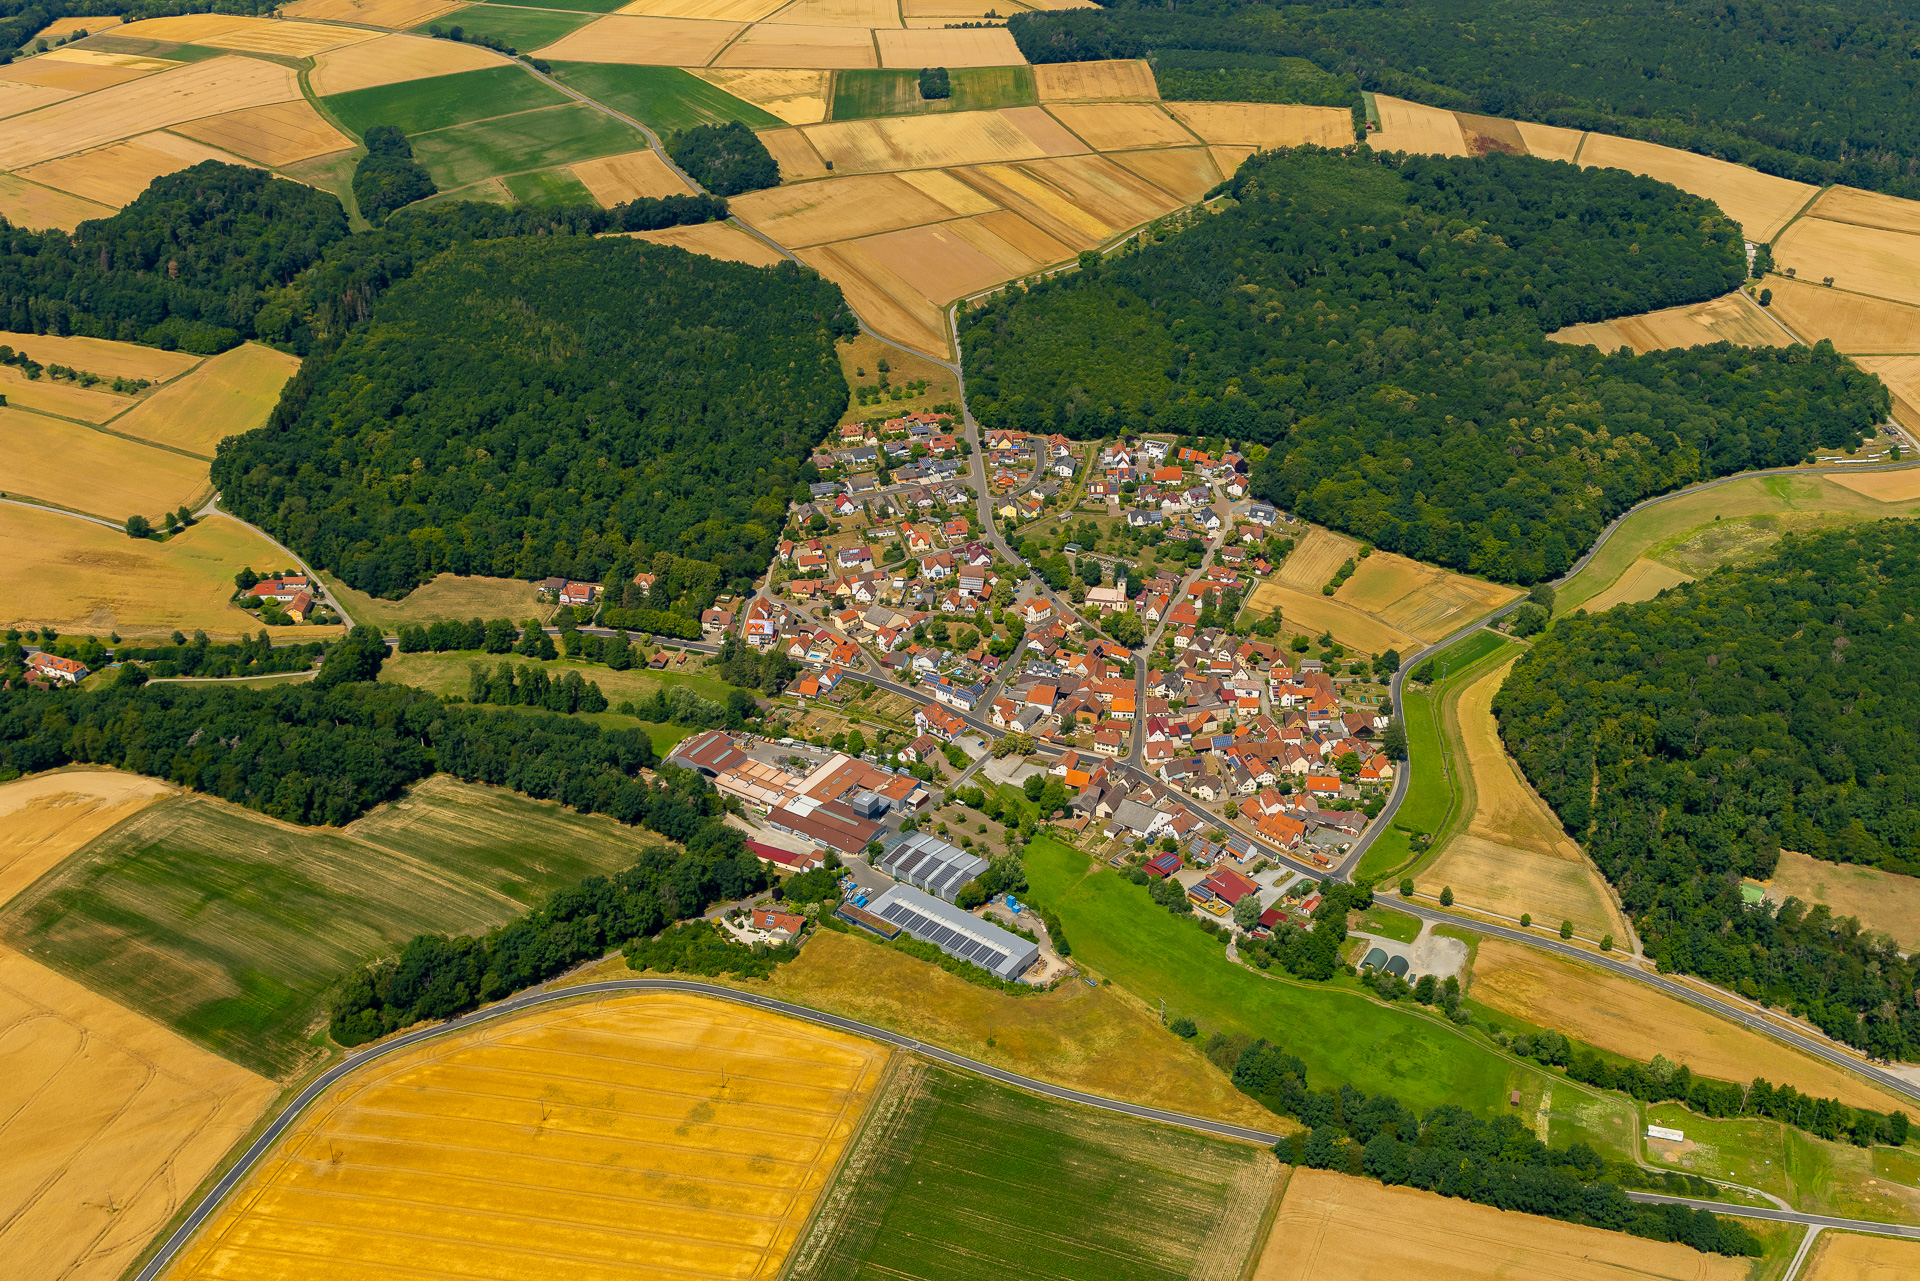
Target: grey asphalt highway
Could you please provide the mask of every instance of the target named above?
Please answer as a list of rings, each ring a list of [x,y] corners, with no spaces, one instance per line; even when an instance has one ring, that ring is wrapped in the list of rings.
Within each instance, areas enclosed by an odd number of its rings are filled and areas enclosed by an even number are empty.
[[[683,992],[726,1000],[872,1039],[1045,1097],[1269,1147],[1282,1137],[1277,1134],[1093,1095],[1007,1071],[873,1025],[746,992],[690,980],[634,978],[614,980],[547,991],[537,989],[475,1013],[401,1035],[350,1058],[321,1074],[287,1105],[224,1175],[203,1195],[137,1276],[137,1281],[155,1281],[308,1107],[336,1083],[367,1065],[424,1043],[554,1002],[640,991]],[[1740,1216],[1879,1234],[1920,1237],[1919,1228],[1642,1193],[1628,1193],[1633,1199],[1653,1203],[1677,1203]]]

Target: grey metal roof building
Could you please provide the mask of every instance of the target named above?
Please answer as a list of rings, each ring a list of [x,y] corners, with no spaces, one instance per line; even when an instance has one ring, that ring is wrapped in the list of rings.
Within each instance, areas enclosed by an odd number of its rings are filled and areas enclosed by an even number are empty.
[[[1036,962],[1039,946],[906,885],[895,885],[869,904],[866,911],[896,925],[912,937],[933,944],[947,954],[979,966],[1005,981],[1015,980]]]
[[[988,869],[988,862],[928,833],[916,831],[904,834],[884,850],[875,865],[896,880],[952,903],[963,886]]]

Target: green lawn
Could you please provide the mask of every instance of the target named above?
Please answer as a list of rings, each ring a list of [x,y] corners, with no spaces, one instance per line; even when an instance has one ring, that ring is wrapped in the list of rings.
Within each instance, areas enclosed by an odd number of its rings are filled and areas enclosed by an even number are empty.
[[[830,120],[849,120],[884,116],[995,109],[1037,103],[1037,91],[1030,66],[957,69],[950,71],[951,96],[947,99],[925,100],[919,94],[917,69],[845,70],[835,73]]]
[[[437,185],[444,189],[458,188],[491,177],[647,148],[645,137],[629,126],[582,102],[472,123],[411,137],[416,158],[429,170]],[[579,188],[581,198],[590,199],[583,185]]]
[[[856,1277],[939,1278],[943,1281],[992,1281],[1015,1276],[1064,1281],[1154,1281],[1232,1275],[1219,1261],[1241,1262],[1256,1249],[1277,1167],[1270,1152],[1182,1130],[1052,1102],[973,1076],[926,1066],[894,1109],[884,1097],[795,1257],[809,1261],[794,1274],[810,1281],[852,1281]]]
[[[606,14],[621,8],[632,0],[516,0],[525,7],[539,9],[568,11],[595,14]]]
[[[504,185],[521,202],[533,205],[587,204],[595,203],[594,198],[584,184],[567,169],[556,168],[515,175],[503,179]]]
[[[357,139],[373,124],[393,125],[410,135],[478,120],[569,102],[565,95],[517,67],[496,67],[357,90],[324,98],[323,103]]]
[[[295,1073],[309,1061],[327,987],[355,965],[396,950],[417,933],[477,934],[518,915],[554,889],[629,866],[645,836],[604,817],[593,817],[438,775],[344,829],[295,828],[217,801],[187,795],[160,802],[90,844],[6,907],[0,929],[8,943],[247,1067],[273,1077]]]
[[[1695,1147],[1671,1160],[1662,1159],[1649,1148],[1649,1159],[1656,1167],[1680,1169],[1708,1177],[1723,1178],[1771,1193],[1803,1211],[1882,1221],[1912,1221],[1912,1214],[1902,1197],[1885,1186],[1892,1183],[1911,1189],[1920,1184],[1920,1158],[1908,1151],[1882,1147],[1866,1149],[1826,1141],[1775,1121],[1758,1118],[1713,1119],[1695,1113],[1676,1103],[1650,1104],[1646,1110],[1648,1123],[1681,1130]]]
[[[527,8],[477,3],[413,28],[416,33],[428,34],[430,26],[447,30],[458,26],[466,37],[487,36],[505,43],[520,53],[527,53],[547,45],[594,19],[591,12],[570,12],[541,8]]]
[[[662,133],[736,120],[754,129],[780,127],[781,119],[678,68],[590,63],[558,62],[552,64],[554,76],[567,86]]]
[[[1342,978],[1323,985],[1278,981],[1227,961],[1220,942],[1154,904],[1141,888],[1106,870],[1087,875],[1089,856],[1044,836],[1031,843],[1026,861],[1033,899],[1057,911],[1077,960],[1154,1006],[1164,999],[1168,1010],[1193,1017],[1204,1031],[1242,1031],[1272,1040],[1305,1060],[1311,1089],[1349,1083],[1368,1093],[1391,1092],[1417,1111],[1452,1102],[1489,1116],[1508,1110],[1508,1091],[1520,1090],[1528,1116],[1549,1091],[1554,1114],[1566,1114],[1577,1103],[1591,1114],[1572,1118],[1571,1130],[1600,1150],[1625,1155],[1636,1125],[1633,1109],[1624,1099],[1589,1094],[1556,1074],[1507,1058],[1473,1034],[1402,1007],[1384,1005],[1361,993],[1355,981]]]
[[[1419,933],[1422,923],[1419,919],[1402,912],[1383,906],[1376,906],[1363,913],[1359,927],[1362,931],[1404,943],[1411,943]]]

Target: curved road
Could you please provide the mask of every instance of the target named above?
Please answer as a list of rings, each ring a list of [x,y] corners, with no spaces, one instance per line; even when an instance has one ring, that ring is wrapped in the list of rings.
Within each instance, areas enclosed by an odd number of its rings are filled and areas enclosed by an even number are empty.
[[[549,991],[535,990],[458,1019],[406,1033],[335,1065],[304,1088],[200,1199],[139,1273],[135,1281],[156,1281],[200,1227],[206,1223],[305,1110],[334,1084],[366,1065],[426,1042],[553,1002],[636,991],[674,991],[724,999],[871,1039],[1049,1098],[1264,1146],[1279,1142],[1281,1135],[1077,1091],[1001,1069],[877,1026],[742,991],[691,980],[635,978],[612,980]],[[1677,1203],[1740,1216],[1920,1239],[1920,1228],[1641,1193],[1628,1193],[1633,1199],[1653,1203]]]

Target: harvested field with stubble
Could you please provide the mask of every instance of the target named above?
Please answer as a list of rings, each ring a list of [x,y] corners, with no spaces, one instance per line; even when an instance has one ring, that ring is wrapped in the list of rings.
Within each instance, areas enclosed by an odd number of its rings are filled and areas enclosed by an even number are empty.
[[[737,262],[756,267],[769,267],[787,260],[780,252],[759,239],[728,223],[714,222],[631,234],[636,238],[659,244],[673,246],[721,260]]]
[[[288,18],[357,24],[363,26],[403,29],[427,22],[465,6],[465,0],[295,0],[279,9]]]
[[[1859,920],[1864,929],[1883,932],[1894,938],[1905,952],[1920,946],[1920,879],[1860,865],[1826,862],[1797,851],[1782,850],[1773,878],[1763,883],[1768,897],[1778,904],[1793,896],[1808,904],[1826,904],[1836,917],[1850,916]]]
[[[0,1139],[9,1154],[0,1178],[0,1251],[11,1275],[81,1281],[115,1281],[254,1122],[276,1092],[276,1086],[4,946],[0,946],[0,1055],[8,1069],[0,1089]]]
[[[1759,1075],[1776,1084],[1789,1084],[1816,1097],[1837,1097],[1850,1106],[1885,1111],[1912,1106],[1850,1074],[1634,980],[1536,948],[1483,936],[1477,947],[1468,994],[1476,1001],[1519,1019],[1556,1030],[1594,1046],[1644,1063],[1657,1050],[1675,1063],[1688,1064],[1696,1074],[1744,1083]],[[1535,928],[1550,936],[1553,925],[1537,922]]]
[[[177,127],[178,133],[268,166],[281,166],[354,146],[354,141],[343,136],[304,99],[194,121]]]
[[[1118,100],[1158,100],[1159,94],[1151,68],[1142,60],[1128,60],[1043,64],[1035,67],[1034,74],[1040,99],[1044,102],[1056,102]]]
[[[1773,248],[1778,271],[1796,270],[1798,279],[1812,283],[1831,277],[1836,288],[1910,304],[1920,304],[1920,234],[1803,216],[1785,231]]]
[[[189,120],[297,99],[301,96],[295,72],[285,66],[253,58],[220,56],[48,106],[31,116],[31,129],[22,122],[0,128],[0,168],[14,169],[114,142]]]
[[[836,175],[994,163],[1082,153],[1088,149],[1037,108],[1015,108],[998,111],[903,117],[824,123],[801,130],[822,158],[833,161]],[[1028,124],[1034,126],[1039,138],[1026,131]]]
[[[717,53],[745,29],[744,24],[614,14],[598,19],[535,52],[546,60],[696,67],[707,65]]]
[[[1920,202],[1844,186],[1828,188],[1808,211],[1808,215],[1827,220],[1920,235]]]
[[[211,459],[221,440],[250,431],[264,424],[278,400],[282,389],[299,367],[299,359],[260,343],[250,342],[208,359],[186,376],[144,396],[128,413],[112,422],[112,431]]]
[[[340,829],[296,827],[201,795],[182,795],[154,804],[82,849],[0,912],[0,935],[11,945],[246,1067],[277,1078],[297,1074],[320,1051],[307,1037],[323,1016],[321,1001],[328,985],[359,963],[393,952],[418,933],[477,934],[517,916],[554,889],[630,867],[641,843],[635,833],[607,817],[586,816],[500,790],[435,775],[393,802]]]
[[[1094,150],[1105,152],[1168,146],[1190,147],[1200,142],[1196,136],[1156,104],[1142,103],[1063,104],[1049,106],[1046,110]]]
[[[1586,135],[1583,131],[1522,121],[1516,121],[1515,125],[1530,155],[1545,159],[1572,162],[1578,153]]]
[[[1166,104],[1167,110],[1207,143],[1263,149],[1308,145],[1336,148],[1352,145],[1351,114],[1346,109],[1300,105],[1243,103],[1178,102]]]
[[[838,1281],[866,1275],[946,1281],[1022,1276],[1094,1281],[1146,1281],[1151,1278],[1235,1281],[1257,1240],[1282,1169],[1265,1149],[1048,1100],[945,1068],[911,1061],[883,1086],[866,1125],[795,1255],[789,1274],[798,1281]],[[1151,1207],[1151,1213],[1115,1213],[1122,1206]]]
[[[1920,1241],[1890,1237],[1827,1231],[1816,1241],[1801,1281],[1894,1281],[1920,1274]]]
[[[1893,396],[1893,416],[1912,432],[1920,432],[1920,356],[1858,356],[1856,361],[1861,367],[1881,378]],[[1883,486],[1858,491],[1893,501],[1898,497],[1904,498],[1919,497],[1910,483],[1904,485],[1888,483]]]
[[[116,30],[115,37],[172,42],[299,58],[377,38],[379,33],[346,26],[206,13],[153,18],[128,24]]]
[[[196,509],[212,491],[207,460],[169,451],[61,420],[10,407],[0,409],[0,435],[35,441],[33,450],[9,450],[0,460],[0,492],[98,516],[118,524],[133,514],[144,514],[154,519],[183,505]]]
[[[750,23],[762,20],[781,8],[789,0],[635,0],[614,11],[624,14]]]
[[[1316,591],[1331,579],[1345,560],[1357,558],[1358,541],[1315,525],[1296,540],[1295,546],[1278,568],[1277,580],[1302,588],[1310,588]]]
[[[1588,135],[1577,162],[1584,167],[1613,167],[1655,178],[1714,201],[1727,216],[1742,226],[1746,239],[1763,243],[1772,241],[1789,220],[1802,210],[1818,192],[1819,188],[1766,174],[1728,162],[1655,144],[1595,132]]]
[[[98,338],[46,335],[0,330],[0,343],[27,354],[42,364],[61,364],[89,371],[108,378],[119,377],[164,382],[190,371],[204,358],[180,352]]]
[[[828,173],[824,163],[807,139],[803,130],[796,128],[761,130],[757,135],[777,163],[783,184],[822,177]]]
[[[525,580],[440,574],[398,601],[381,600],[351,588],[323,570],[319,575],[326,587],[358,623],[370,623],[391,632],[401,624],[425,624],[438,621],[467,621],[475,617],[486,619],[505,617],[520,623],[531,617],[546,619],[555,607],[540,603],[535,584]]]
[[[901,16],[898,0],[793,0],[772,14],[781,24],[830,26],[854,28],[900,28]]]
[[[899,174],[872,174],[837,178],[743,194],[729,201],[731,213],[786,247],[799,248],[951,219],[980,209],[954,206],[970,197],[986,209],[998,208],[961,182],[947,179],[959,194],[945,201]]]
[[[800,25],[766,22],[753,25],[717,57],[708,56],[714,66],[741,68],[861,69],[879,66],[874,40],[876,33],[863,28]]]
[[[790,125],[818,123],[827,117],[828,72],[817,70],[766,69],[703,69],[691,73],[720,90],[760,108]]]
[[[11,174],[0,174],[0,215],[15,225],[32,229],[58,228],[72,232],[81,222],[110,216],[117,211],[114,207],[87,200],[31,182]]]
[[[50,378],[30,379],[16,367],[0,367],[0,391],[10,406],[98,425],[125,413],[138,403],[133,398],[120,394],[82,387],[70,381],[56,381]]]
[[[878,333],[923,353],[947,360],[952,351],[946,333],[946,321],[942,312],[907,283],[869,258],[854,241],[801,249],[795,256],[841,287],[850,306]]]
[[[1266,618],[1276,607],[1282,611],[1283,624],[1288,632],[1312,635],[1330,631],[1339,643],[1368,654],[1379,653],[1391,648],[1406,656],[1423,647],[1419,639],[1353,606],[1323,595],[1318,587],[1304,588],[1290,585],[1277,576],[1258,583],[1246,601],[1245,616],[1251,619]]]
[[[157,779],[103,767],[72,767],[20,778],[0,785],[0,904],[12,899],[40,876],[99,835],[164,796],[172,795],[176,789]]]
[[[1115,163],[1144,178],[1183,203],[1196,203],[1224,177],[1208,149],[1199,147],[1174,147],[1161,149],[1121,153],[1109,157]]]
[[[404,1246],[409,1277],[542,1276],[770,1279],[778,1275],[886,1071],[891,1051],[870,1041],[721,1000],[659,993],[634,993],[520,1015],[403,1052],[346,1078],[306,1114],[168,1273],[175,1281],[383,1269]]]
[[[1119,233],[1172,211],[1181,203],[1106,156],[1090,155],[978,166],[964,175],[974,186],[1055,239],[1078,250],[1096,247]]]
[[[1335,600],[1348,603],[1426,642],[1437,641],[1521,595],[1517,589],[1445,571],[1399,555],[1376,550],[1369,556],[1356,562],[1355,574],[1335,593]]]
[[[1763,283],[1774,292],[1770,310],[1809,344],[1827,338],[1842,352],[1920,353],[1920,308],[1858,293],[1770,274]]]
[[[1692,576],[1658,561],[1643,557],[1633,562],[1612,585],[1585,602],[1582,607],[1591,613],[1600,613],[1617,605],[1650,600],[1666,589],[1693,580]]]
[[[1550,341],[1576,345],[1591,344],[1609,354],[1625,344],[1639,354],[1668,349],[1692,347],[1724,341],[1743,346],[1788,346],[1793,341],[1787,332],[1768,318],[1763,309],[1743,291],[1737,290],[1714,300],[1636,315],[1574,325],[1547,335]]]
[[[873,34],[879,50],[881,67],[916,69],[927,66],[944,66],[950,68],[974,68],[1025,65],[1027,61],[1010,33],[1003,27],[956,29],[876,30]]]
[[[35,628],[52,625],[61,633],[120,634],[129,639],[165,637],[174,630],[204,630],[214,640],[232,640],[261,630],[256,617],[229,603],[236,565],[278,566],[286,555],[250,528],[221,515],[211,516],[163,543],[130,539],[122,532],[68,515],[0,502],[0,627]],[[268,629],[280,641],[328,638],[339,634],[338,627],[288,627]]]
[[[1579,936],[1596,939],[1609,934],[1624,948],[1631,935],[1602,878],[1508,757],[1490,706],[1518,653],[1467,685],[1449,709],[1449,738],[1456,733],[1463,750],[1459,757],[1474,804],[1465,828],[1446,842],[1438,858],[1422,875],[1421,881],[1452,888],[1459,904],[1515,918],[1527,912],[1544,924],[1571,919]]]
[[[207,160],[246,163],[239,156],[166,132],[155,131],[93,150],[63,157],[20,170],[19,177],[115,208],[123,206],[142,194],[154,179]]]
[[[1369,135],[1368,144],[1377,151],[1454,156],[1465,156],[1471,153],[1461,123],[1453,112],[1376,93],[1374,97],[1379,119],[1379,130]],[[1351,132],[1350,114],[1341,113],[1347,118]]]
[[[1687,1245],[1650,1241],[1607,1230],[1506,1211],[1406,1187],[1387,1187],[1370,1179],[1298,1167],[1292,1173],[1251,1281],[1398,1281],[1415,1275],[1432,1281],[1478,1281],[1490,1277],[1552,1277],[1559,1281],[1747,1281],[1748,1261],[1697,1252]]]
[[[668,166],[657,152],[646,150],[584,162],[572,166],[572,172],[587,188],[595,200],[607,207],[636,199],[694,194],[691,186]]]
[[[83,60],[87,50],[72,50],[82,58],[56,56],[66,50],[57,50],[22,63],[12,64],[0,70],[6,81],[14,84],[38,87],[63,94],[81,94],[129,82],[178,64],[171,61],[141,60],[152,65],[122,66],[109,61]],[[47,100],[52,100],[59,95],[49,95]]]
[[[320,54],[308,79],[316,95],[329,96],[380,86],[510,65],[505,56],[476,45],[407,34],[392,34],[343,50]]]

